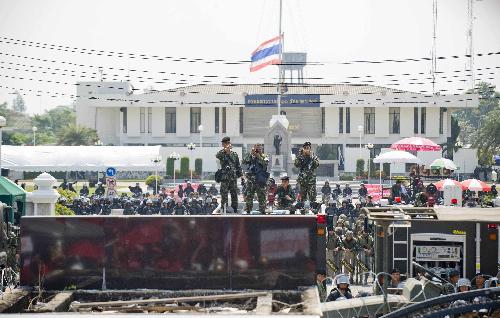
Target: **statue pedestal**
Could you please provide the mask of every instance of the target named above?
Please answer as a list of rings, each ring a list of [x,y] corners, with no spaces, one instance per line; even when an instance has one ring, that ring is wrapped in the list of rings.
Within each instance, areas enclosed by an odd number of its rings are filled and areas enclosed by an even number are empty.
[[[270,159],[271,169],[271,173],[273,177],[280,177],[283,173],[287,172],[286,171],[283,166],[283,155],[271,155],[271,161]]]

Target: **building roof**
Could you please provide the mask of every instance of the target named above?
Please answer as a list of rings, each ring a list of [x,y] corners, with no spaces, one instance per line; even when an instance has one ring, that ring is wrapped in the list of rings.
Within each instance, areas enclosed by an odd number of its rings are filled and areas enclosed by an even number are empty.
[[[287,84],[287,94],[309,94],[332,95],[370,94],[385,94],[412,93],[410,92],[385,87],[362,84]],[[182,92],[192,94],[212,94],[216,95],[233,94],[277,94],[277,84],[273,83],[268,84],[210,84],[202,85],[204,84],[176,88],[166,90],[149,92],[144,94],[155,94],[168,95],[173,93],[178,94]]]
[[[24,196],[26,193],[23,189],[10,180],[2,176],[1,178],[0,176],[0,196],[9,195],[16,196],[21,195],[19,196]]]

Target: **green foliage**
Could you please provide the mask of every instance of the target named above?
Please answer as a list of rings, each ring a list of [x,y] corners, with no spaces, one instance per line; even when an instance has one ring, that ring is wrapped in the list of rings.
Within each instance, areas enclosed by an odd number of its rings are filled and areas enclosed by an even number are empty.
[[[66,198],[66,202],[71,203],[72,203],[74,198],[78,197],[78,195],[77,194],[73,192],[68,190],[64,190],[60,188],[57,189],[57,190],[60,195],[65,198]]]
[[[75,215],[74,211],[67,207],[58,203],[56,203],[55,206],[55,213],[57,216],[66,215]]]
[[[360,158],[356,160],[356,174],[357,176],[361,176],[363,173],[364,172],[365,160]]]
[[[197,158],[196,160],[195,158],[195,173],[196,175],[201,177],[202,171],[203,160],[201,158]]]
[[[355,179],[352,175],[344,174],[345,175],[340,175],[339,178],[340,181],[353,181]]]
[[[82,126],[71,124],[61,129],[57,136],[57,143],[60,145],[74,146],[85,145],[94,145],[98,138],[96,130]]]
[[[390,175],[390,164],[388,163],[383,163],[382,169],[385,175],[388,176]]]
[[[24,113],[26,110],[26,106],[23,98],[19,92],[17,91],[16,90],[14,94],[16,95],[16,96],[13,101],[12,107],[14,111],[21,113]]]
[[[458,111],[455,115],[461,128],[460,139],[464,144],[473,144],[477,141],[477,137],[475,133],[493,110],[498,109],[499,105],[500,93],[495,91],[495,86],[489,83],[481,82],[477,86],[473,91],[468,91],[468,93],[478,93],[480,100],[478,108],[469,108]]]
[[[478,157],[480,165],[491,165],[492,161],[493,155],[500,153],[500,108],[497,107],[494,111],[489,112],[487,117],[482,124],[475,134],[474,138],[474,142],[473,146],[478,149]]]
[[[145,181],[146,185],[150,187],[154,187],[156,183],[155,182],[155,176],[153,175],[151,175],[147,177]],[[156,178],[159,186],[161,183],[161,178],[162,177],[158,176]]]
[[[316,152],[317,155],[320,160],[336,160],[338,155],[336,146],[331,144],[324,144],[322,145],[317,147]]]
[[[173,177],[174,172],[174,168],[175,160],[171,158],[167,158],[166,167],[166,174],[171,177]]]
[[[180,173],[179,177],[184,178],[186,178],[190,176],[189,163],[189,157],[182,157],[180,163]]]

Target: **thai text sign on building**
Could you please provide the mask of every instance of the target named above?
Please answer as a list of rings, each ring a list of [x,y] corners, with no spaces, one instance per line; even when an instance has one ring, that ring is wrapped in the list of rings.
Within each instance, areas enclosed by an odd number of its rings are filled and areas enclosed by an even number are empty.
[[[281,96],[281,107],[320,107],[320,95],[312,94],[287,94]],[[253,95],[249,95],[245,96],[245,107],[277,107],[278,95],[274,94],[257,94]]]

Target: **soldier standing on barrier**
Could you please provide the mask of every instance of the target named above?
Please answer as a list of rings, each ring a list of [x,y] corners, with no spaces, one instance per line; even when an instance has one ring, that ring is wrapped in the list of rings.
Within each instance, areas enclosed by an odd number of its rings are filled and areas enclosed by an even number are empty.
[[[316,170],[319,165],[319,160],[317,156],[311,151],[311,142],[305,142],[294,162],[296,168],[300,170],[297,181],[300,187],[300,200],[303,202],[307,200],[311,202],[316,202]]]
[[[228,193],[230,193],[231,199],[231,206],[235,214],[238,208],[238,197],[237,193],[238,189],[237,184],[237,178],[242,177],[242,173],[239,158],[237,153],[231,150],[232,148],[231,142],[229,137],[225,137],[221,140],[223,149],[218,152],[216,156],[220,163],[221,179],[220,194],[221,192],[221,207],[226,210],[228,203]]]
[[[295,213],[295,210],[293,206],[293,203],[295,199],[295,196],[292,188],[289,184],[289,178],[288,176],[285,176],[281,177],[281,184],[282,185],[278,186],[276,195],[277,197],[277,203],[278,209],[285,210],[290,210],[290,213]]]
[[[247,153],[244,157],[242,163],[247,165],[248,169],[246,175],[247,185],[245,197],[246,205],[245,211],[248,213],[252,210],[254,195],[257,194],[259,205],[259,210],[261,214],[265,213],[267,197],[267,181],[269,177],[267,170],[269,160],[267,155],[263,153],[262,144],[255,144],[250,153]]]

